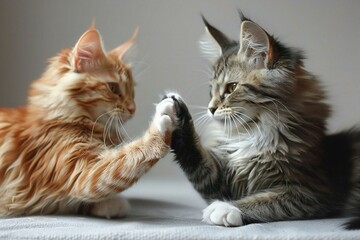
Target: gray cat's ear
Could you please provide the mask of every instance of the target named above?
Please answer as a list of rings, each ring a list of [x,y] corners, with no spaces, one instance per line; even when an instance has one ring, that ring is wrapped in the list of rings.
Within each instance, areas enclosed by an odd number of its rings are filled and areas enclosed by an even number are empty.
[[[272,40],[268,34],[260,26],[255,23],[251,21],[246,20],[241,23],[240,38],[240,48],[238,54],[240,61],[246,62],[247,64],[257,68],[262,68],[266,67],[273,56]]]
[[[218,58],[223,54],[225,48],[234,43],[234,42],[227,37],[227,36],[217,29],[208,23],[208,21],[202,16],[203,21],[205,25],[205,28],[206,34],[200,41],[200,48],[205,56],[211,60],[212,61],[213,61]]]

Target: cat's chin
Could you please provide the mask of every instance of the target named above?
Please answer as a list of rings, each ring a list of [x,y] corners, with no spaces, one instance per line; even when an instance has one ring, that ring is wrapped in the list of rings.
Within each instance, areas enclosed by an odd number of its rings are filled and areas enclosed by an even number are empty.
[[[227,118],[221,115],[215,115],[217,114],[213,115],[210,115],[212,120],[214,120],[220,123],[225,123],[225,119]]]

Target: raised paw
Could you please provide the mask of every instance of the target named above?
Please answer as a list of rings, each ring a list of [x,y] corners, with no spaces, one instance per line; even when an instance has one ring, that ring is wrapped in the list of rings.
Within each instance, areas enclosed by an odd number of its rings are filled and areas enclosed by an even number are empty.
[[[174,129],[176,125],[176,116],[174,104],[174,100],[171,98],[164,98],[156,107],[156,112],[153,121],[156,127],[160,133],[164,134],[167,132],[172,132]]]
[[[94,203],[91,209],[90,214],[94,216],[102,217],[110,219],[111,218],[120,218],[126,216],[130,210],[130,205],[127,200],[119,196],[114,196],[116,197],[109,198],[100,202],[98,202]]]
[[[243,224],[241,211],[237,208],[229,203],[220,201],[215,201],[206,208],[203,211],[203,221],[209,224],[210,224],[229,227],[242,226]]]
[[[164,99],[173,99],[175,108],[176,114],[178,121],[179,128],[183,128],[184,126],[182,125],[192,122],[192,118],[190,113],[186,105],[180,95],[176,93],[167,93],[164,97]]]

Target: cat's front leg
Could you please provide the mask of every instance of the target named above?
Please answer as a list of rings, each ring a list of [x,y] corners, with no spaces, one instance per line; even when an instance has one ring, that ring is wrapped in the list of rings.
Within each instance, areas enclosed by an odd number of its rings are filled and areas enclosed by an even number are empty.
[[[215,201],[203,210],[203,221],[209,224],[224,226],[241,226],[247,224],[259,222],[265,222],[289,220],[300,219],[306,219],[316,217],[322,217],[327,214],[327,210],[322,199],[307,189],[293,186],[291,189],[281,188],[281,187],[253,194],[245,197],[239,200],[229,201]]]
[[[114,198],[117,193],[121,192],[131,186],[161,158],[168,152],[170,145],[172,132],[175,127],[175,123],[176,119],[173,99],[166,99],[157,104],[153,119],[148,129],[143,136],[138,139],[117,148],[105,149],[95,156],[90,154],[84,155],[84,159],[79,160],[78,163],[85,162],[89,164],[84,169],[84,166],[75,179],[69,179],[69,194],[73,199],[80,200],[85,207],[82,212],[98,216],[107,217],[120,217],[126,214],[128,210],[128,205],[126,200]]]
[[[168,93],[164,99],[171,99],[174,101],[174,105],[176,112],[176,127],[172,135],[171,148],[175,156],[175,162],[176,160],[194,187],[202,196],[206,200],[219,198],[224,196],[224,179],[223,177],[224,167],[214,153],[202,146],[198,135],[195,129],[191,115],[183,99],[177,93]]]
[[[236,207],[230,203],[221,201],[215,201],[206,208],[203,211],[203,221],[208,224],[223,226],[229,227],[242,226],[243,224],[242,216],[242,212]]]

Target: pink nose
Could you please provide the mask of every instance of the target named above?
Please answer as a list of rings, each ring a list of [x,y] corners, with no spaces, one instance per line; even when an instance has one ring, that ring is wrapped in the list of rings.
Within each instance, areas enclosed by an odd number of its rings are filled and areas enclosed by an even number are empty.
[[[130,103],[127,108],[130,113],[131,114],[135,113],[136,109],[135,103]]]

